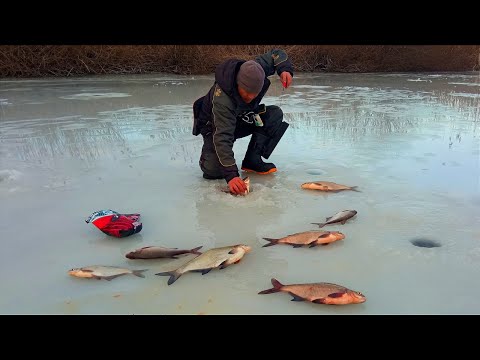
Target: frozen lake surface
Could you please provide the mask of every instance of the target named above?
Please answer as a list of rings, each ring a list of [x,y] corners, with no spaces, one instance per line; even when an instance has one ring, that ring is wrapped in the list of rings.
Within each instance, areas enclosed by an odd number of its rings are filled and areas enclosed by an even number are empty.
[[[480,314],[480,112],[480,75],[476,72],[469,73],[359,74],[296,74],[291,88],[283,90],[276,74],[263,103],[281,106],[290,127],[268,161],[275,162],[279,172],[268,175],[250,175],[252,192],[246,197],[234,197],[219,191],[226,186],[225,180],[204,181],[198,163],[203,139],[191,135],[193,101],[206,93],[213,82],[213,76],[174,76],[170,75],[114,76],[60,79],[0,80],[0,283],[0,314],[432,314]],[[253,247],[239,264],[205,274],[187,273],[172,285],[154,273],[175,269],[195,255],[175,259],[127,260],[124,255],[135,248],[152,245],[189,249],[202,245],[204,249],[241,243]],[[270,288],[272,277],[284,283],[332,282],[361,292],[368,298],[364,304],[334,306],[292,301],[289,294],[257,295],[259,291]],[[297,249],[283,244],[265,248],[263,237],[276,238],[317,228],[312,224],[345,209],[358,210],[358,215],[344,224],[329,225],[322,229],[342,231],[347,238],[327,246]],[[94,211],[108,208],[123,213],[140,212],[143,226],[141,233],[122,239],[107,236],[83,220]],[[128,274],[110,281],[72,278],[67,272],[72,268],[98,264],[149,270],[143,279]],[[302,183],[321,179],[358,187],[361,192],[320,193],[299,188]],[[250,137],[237,140],[233,149],[240,165]]]

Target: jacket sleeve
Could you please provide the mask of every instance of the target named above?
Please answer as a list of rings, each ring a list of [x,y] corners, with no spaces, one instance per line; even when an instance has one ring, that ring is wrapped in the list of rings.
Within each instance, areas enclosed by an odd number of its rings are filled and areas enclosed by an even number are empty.
[[[276,72],[279,76],[282,72],[286,71],[290,73],[293,77],[293,68],[292,64],[285,51],[278,49],[274,49],[262,55],[257,57],[255,60],[261,65],[265,72],[266,77],[273,75]]]
[[[236,124],[236,118],[233,112],[225,105],[217,101],[216,100],[214,95],[212,108],[213,116],[213,120],[212,125],[213,129],[213,142],[215,151],[220,163],[222,166],[223,175],[227,183],[232,179],[239,176],[238,169],[235,161],[233,149],[234,139],[234,135]]]

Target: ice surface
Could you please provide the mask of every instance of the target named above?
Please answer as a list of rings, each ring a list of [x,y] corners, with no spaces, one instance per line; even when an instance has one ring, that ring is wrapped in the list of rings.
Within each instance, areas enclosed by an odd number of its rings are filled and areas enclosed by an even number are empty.
[[[198,165],[202,139],[191,134],[193,101],[207,92],[213,81],[213,76],[175,76],[169,75],[107,76],[66,79],[0,80],[0,285],[0,313],[85,314],[96,313],[145,314],[451,314],[480,313],[480,287],[476,285],[480,274],[480,194],[479,73],[409,74],[296,74],[291,88],[284,90],[275,74],[264,104],[281,106],[290,127],[269,160],[276,164],[279,172],[264,176],[250,174],[252,192],[246,197],[234,197],[221,191],[226,185],[225,180],[204,181]],[[253,247],[239,264],[204,275],[188,272],[172,285],[154,273],[175,269],[193,256],[188,255],[176,260],[127,260],[124,255],[135,248],[152,245],[189,249],[203,244],[203,249],[240,243]],[[359,305],[331,306],[290,301],[289,294],[257,295],[259,291],[270,288],[272,276],[284,283],[332,282],[363,292],[368,300]],[[317,228],[310,222],[319,222],[343,209],[356,209],[359,214],[344,225],[328,225],[323,229],[343,231],[347,238],[334,244],[308,249],[280,245],[264,248],[264,237],[274,238]],[[142,213],[143,228],[140,233],[122,240],[106,236],[83,219],[100,209]],[[129,275],[106,281],[72,278],[66,273],[71,268],[96,264],[148,269],[144,279]],[[361,192],[322,193],[299,188],[302,182],[325,180],[358,187]],[[238,164],[242,160],[249,138],[237,140],[234,149]],[[429,248],[414,246],[415,239],[429,240],[442,246]]]

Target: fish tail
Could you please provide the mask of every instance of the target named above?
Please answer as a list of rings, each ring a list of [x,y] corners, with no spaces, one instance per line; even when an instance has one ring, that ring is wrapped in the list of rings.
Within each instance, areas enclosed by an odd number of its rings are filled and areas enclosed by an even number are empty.
[[[269,241],[270,243],[263,245],[263,247],[267,247],[272,246],[278,244],[278,243],[280,239],[266,238],[262,238],[265,240]]]
[[[142,273],[149,270],[147,269],[143,269],[141,270],[134,270],[133,269],[132,274],[138,277],[145,278],[144,274]]]
[[[197,250],[199,250],[204,246],[200,246],[195,248],[194,248],[190,250],[190,253],[195,254],[199,254],[197,255],[203,254]]]
[[[327,224],[325,223],[310,223],[313,224],[319,225],[319,228],[321,228]]]
[[[163,272],[157,273],[154,275],[165,276],[170,276],[169,280],[168,281],[168,285],[170,285],[174,283],[182,274],[177,272],[178,271],[171,271],[167,272]]]
[[[354,186],[350,188],[352,190],[356,192],[362,192],[356,188],[359,188],[357,187],[359,186]]]
[[[279,292],[284,285],[274,278],[272,278],[271,281],[273,288],[261,291],[257,294],[269,294]]]

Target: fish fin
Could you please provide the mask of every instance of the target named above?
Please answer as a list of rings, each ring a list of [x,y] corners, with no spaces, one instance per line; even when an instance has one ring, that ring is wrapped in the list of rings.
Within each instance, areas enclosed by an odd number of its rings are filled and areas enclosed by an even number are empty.
[[[341,222],[342,225],[346,223],[347,220],[344,220],[342,221]]]
[[[326,217],[326,221],[328,221],[333,217]]]
[[[325,304],[325,298],[318,298],[320,299],[316,299],[311,302],[315,303],[320,304]]]
[[[272,277],[271,282],[274,287],[274,288],[279,289],[284,286],[284,285],[277,280],[278,279],[273,278]]]
[[[327,224],[325,223],[310,223],[313,224],[319,225],[319,228],[321,228]]]
[[[284,285],[274,278],[273,279],[272,277],[271,282],[274,287],[270,289],[264,290],[259,292],[258,294],[267,294],[279,292]]]
[[[170,276],[169,280],[168,281],[168,285],[170,285],[174,283],[182,274],[175,271],[168,271],[170,272],[165,272],[157,273],[154,275],[165,276]]]
[[[145,275],[144,277],[143,272],[148,271],[148,269],[143,269],[141,270],[134,270],[133,269],[132,274],[138,277],[145,278]]]
[[[122,275],[125,275],[123,274],[117,274],[119,275],[106,276],[102,277],[98,277],[99,279],[102,278],[108,281],[112,281],[111,280]]]
[[[359,186],[354,186],[349,189],[356,192],[362,192],[356,188]]]
[[[148,246],[140,248],[140,250],[149,249],[147,248],[151,248],[154,246]]]
[[[331,233],[324,233],[326,234],[319,235],[317,239],[324,238],[328,237],[330,234]]]
[[[294,297],[290,300],[293,301],[305,301],[305,299],[301,297],[290,292],[290,294]]]
[[[265,247],[272,246],[278,244],[278,243],[280,239],[266,238],[262,238],[265,240],[269,241],[270,243],[264,245],[261,247]]]
[[[236,261],[235,260],[234,264],[237,264],[242,260],[240,259]]]
[[[292,246],[295,248],[301,247],[304,245],[300,244],[293,244]]]
[[[343,296],[346,292],[335,292],[337,293],[332,293],[328,295],[328,297],[333,298],[338,298]]]
[[[190,250],[190,253],[195,254],[200,254],[198,255],[203,254],[197,250],[199,250],[204,246],[200,246],[195,248],[194,248]]]
[[[203,269],[201,272],[202,275],[204,275],[208,273],[213,269],[211,268],[207,268],[209,269]]]
[[[174,255],[170,256],[169,257],[169,258],[176,259],[178,259],[178,256]]]
[[[320,244],[323,246],[329,245],[329,243],[322,243],[324,244]]]
[[[310,248],[314,247],[318,245],[317,241],[313,241],[313,242],[309,244],[309,248]]]
[[[238,252],[238,250],[239,249],[235,248],[231,250],[227,253],[230,254],[234,254]]]
[[[229,265],[226,264],[227,260],[223,261],[219,266],[219,268],[220,270],[225,268]]]

